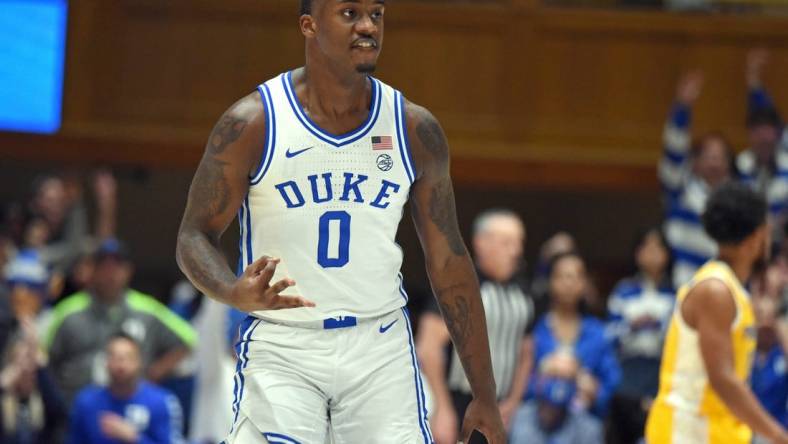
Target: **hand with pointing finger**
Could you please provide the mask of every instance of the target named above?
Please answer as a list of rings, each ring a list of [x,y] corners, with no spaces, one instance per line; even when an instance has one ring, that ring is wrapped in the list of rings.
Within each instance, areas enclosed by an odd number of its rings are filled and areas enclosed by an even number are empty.
[[[271,282],[280,259],[262,256],[246,268],[241,276],[240,275],[230,289],[226,298],[227,303],[244,312],[252,312],[260,310],[273,310],[303,307],[315,307],[314,303],[299,296],[284,296],[279,294],[296,283],[290,278],[282,279],[272,285]]]

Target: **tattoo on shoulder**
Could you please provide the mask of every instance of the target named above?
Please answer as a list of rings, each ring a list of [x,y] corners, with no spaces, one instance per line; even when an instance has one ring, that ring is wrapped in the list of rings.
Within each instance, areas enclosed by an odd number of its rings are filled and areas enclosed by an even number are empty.
[[[211,134],[208,146],[211,153],[215,155],[220,154],[226,149],[228,145],[234,142],[239,138],[247,124],[247,120],[238,118],[230,115],[226,113],[215,126]]]
[[[470,332],[469,323],[471,319],[470,316],[468,303],[466,299],[462,297],[453,297],[447,301],[440,301],[440,306],[445,322],[458,351],[462,350],[467,342]]]

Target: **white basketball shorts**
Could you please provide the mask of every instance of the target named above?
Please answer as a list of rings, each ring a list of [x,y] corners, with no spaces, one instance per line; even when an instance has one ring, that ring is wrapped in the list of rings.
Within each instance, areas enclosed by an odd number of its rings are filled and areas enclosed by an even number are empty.
[[[406,309],[401,309],[380,317],[362,320],[348,317],[327,320],[314,328],[274,323],[250,316],[241,324],[239,341],[236,348],[239,358],[235,379],[234,424],[225,444],[243,444],[260,443],[263,436],[272,444],[323,444],[328,441],[338,444],[377,443],[432,443],[423,384],[418,367],[412,330]]]

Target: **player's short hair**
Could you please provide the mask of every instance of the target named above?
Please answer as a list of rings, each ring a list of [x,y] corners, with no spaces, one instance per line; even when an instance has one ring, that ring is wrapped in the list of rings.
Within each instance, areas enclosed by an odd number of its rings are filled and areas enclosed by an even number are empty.
[[[312,4],[313,0],[301,0],[300,5],[300,15],[310,15],[312,11]]]
[[[520,216],[512,210],[504,208],[493,208],[484,211],[478,215],[474,220],[472,228],[474,236],[487,229],[490,220],[496,217],[508,217],[517,220],[523,227],[525,230],[525,225]]]
[[[780,128],[784,125],[782,119],[778,111],[774,107],[768,106],[763,107],[758,107],[751,110],[747,115],[746,123],[748,128],[765,125],[771,126],[776,128]]]
[[[735,245],[743,241],[765,223],[768,207],[764,196],[758,193],[748,186],[739,182],[731,181],[720,186],[709,198],[705,210],[702,216],[703,225],[705,230],[712,239],[721,244]]]

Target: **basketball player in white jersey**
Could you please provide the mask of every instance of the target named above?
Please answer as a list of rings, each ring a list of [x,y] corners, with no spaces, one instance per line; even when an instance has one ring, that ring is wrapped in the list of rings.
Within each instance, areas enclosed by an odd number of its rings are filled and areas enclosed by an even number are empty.
[[[276,76],[230,107],[215,126],[192,184],[178,238],[177,257],[181,269],[203,293],[250,314],[241,326],[234,400],[234,423],[226,444],[258,443],[263,435],[271,443],[324,443],[328,427],[336,443],[432,443],[422,387],[400,270],[402,253],[394,239],[405,203],[410,199],[413,218],[424,250],[430,280],[475,396],[465,415],[462,435],[466,443],[473,429],[483,433],[491,444],[506,442],[496,401],[485,321],[477,279],[457,225],[446,138],[438,122],[426,109],[405,100],[399,92],[372,77],[383,40],[384,0],[302,0],[299,24],[306,41],[306,66]],[[219,238],[237,214],[241,229],[239,271],[234,275],[219,250]]]

